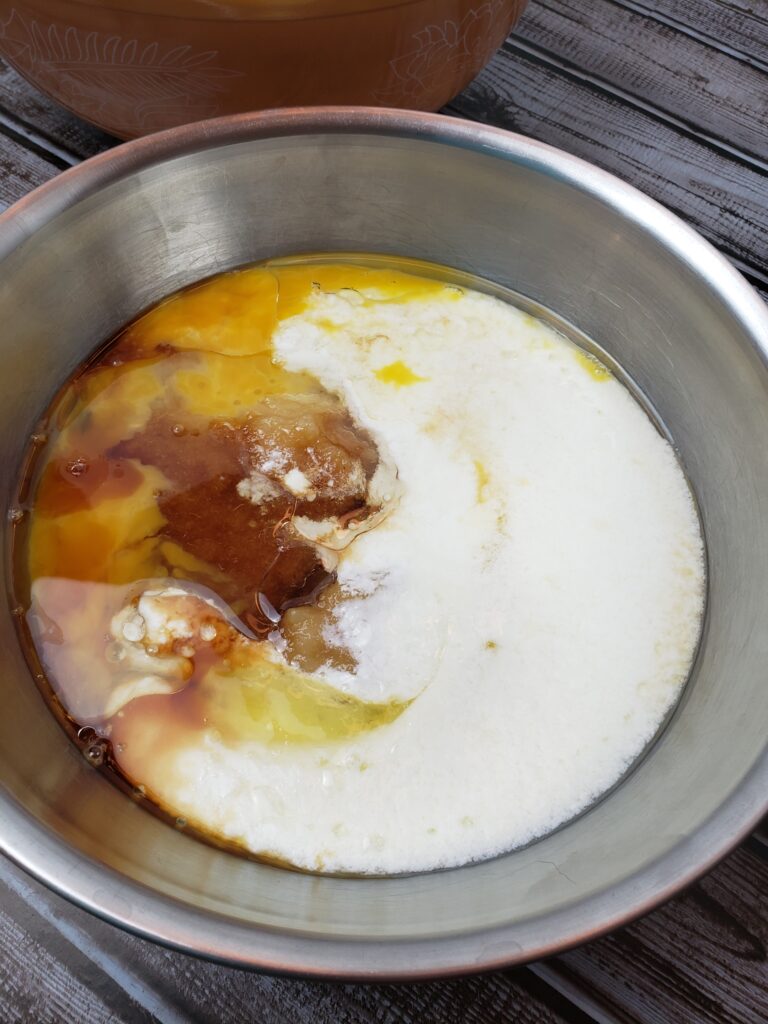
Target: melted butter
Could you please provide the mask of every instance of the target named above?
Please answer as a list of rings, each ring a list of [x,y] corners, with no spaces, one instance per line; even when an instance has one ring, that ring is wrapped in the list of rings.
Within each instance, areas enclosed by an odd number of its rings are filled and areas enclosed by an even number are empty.
[[[402,360],[397,360],[380,368],[375,371],[375,376],[381,381],[399,387],[409,386],[420,382],[424,382],[427,379],[418,375],[406,364]]]
[[[595,381],[605,381],[612,377],[611,371],[593,355],[584,351],[578,349],[574,349],[574,354],[577,361],[590,375]]]

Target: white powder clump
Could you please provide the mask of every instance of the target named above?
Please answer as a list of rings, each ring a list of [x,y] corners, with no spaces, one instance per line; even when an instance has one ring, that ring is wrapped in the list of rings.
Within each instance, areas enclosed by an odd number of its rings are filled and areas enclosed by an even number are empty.
[[[283,476],[283,482],[285,486],[294,496],[305,498],[312,501],[316,496],[316,491],[312,488],[309,478],[299,469],[295,467]]]
[[[164,801],[218,834],[309,868],[363,872],[415,871],[466,863],[525,843],[571,817],[616,781],[657,730],[687,677],[700,630],[704,582],[702,543],[693,501],[673,452],[626,389],[614,378],[596,371],[570,343],[532,317],[486,295],[446,291],[427,299],[362,303],[316,292],[308,310],[281,323],[275,337],[276,359],[292,371],[308,371],[341,397],[353,415],[384,447],[398,471],[399,502],[393,513],[342,551],[337,576],[349,600],[340,601],[329,633],[357,659],[356,672],[319,671],[328,683],[370,701],[413,700],[396,721],[337,745],[303,747],[245,743],[227,746],[212,733],[179,752]]]
[[[237,482],[237,491],[240,496],[256,505],[269,501],[281,496],[282,492],[279,486],[263,473],[253,469],[249,476]]]

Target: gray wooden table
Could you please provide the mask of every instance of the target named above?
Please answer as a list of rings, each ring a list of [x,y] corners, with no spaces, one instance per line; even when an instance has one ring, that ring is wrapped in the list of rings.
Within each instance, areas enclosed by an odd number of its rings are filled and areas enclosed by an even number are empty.
[[[198,961],[131,937],[67,904],[0,859],[0,1023],[189,1021],[324,1024],[492,1024],[499,1022],[691,1024],[764,1024],[768,1017],[768,826],[764,826],[713,872],[671,903],[626,929],[550,961],[484,977],[416,985],[343,986],[259,976]],[[768,0],[533,0],[519,28],[477,80],[450,105],[448,112],[528,134],[603,166],[666,204],[711,240],[768,299]],[[115,143],[54,105],[0,63],[0,209],[64,169]]]

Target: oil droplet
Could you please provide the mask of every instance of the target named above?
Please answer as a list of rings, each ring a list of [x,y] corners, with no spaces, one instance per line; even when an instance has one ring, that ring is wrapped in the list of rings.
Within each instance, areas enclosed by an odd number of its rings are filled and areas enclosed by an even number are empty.
[[[106,752],[106,744],[102,741],[88,745],[84,751],[84,756],[89,763],[97,767],[104,763]]]
[[[187,826],[187,819],[182,816],[178,816],[175,820],[175,824],[177,828],[182,829]]]
[[[79,477],[85,474],[88,470],[88,463],[84,458],[80,457],[70,461],[66,465],[66,471],[71,475],[75,477]]]
[[[178,424],[173,425],[172,429],[172,433],[176,436],[182,436],[186,433],[186,429],[182,424]]]

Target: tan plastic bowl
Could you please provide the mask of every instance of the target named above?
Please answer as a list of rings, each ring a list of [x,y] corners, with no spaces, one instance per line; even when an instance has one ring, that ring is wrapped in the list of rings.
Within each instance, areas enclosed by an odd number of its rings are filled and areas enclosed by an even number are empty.
[[[522,13],[524,0],[192,0],[0,0],[0,53],[30,82],[82,117],[124,139],[213,116],[275,107],[343,103],[436,110],[461,91],[488,61]]]
[[[0,218],[0,489],[9,503],[27,438],[56,388],[97,344],[160,297],[207,275],[266,257],[305,251],[377,251],[436,261],[481,275],[558,312],[614,356],[647,395],[676,441],[700,506],[709,556],[708,613],[699,657],[683,699],[665,730],[635,770],[590,811],[529,847],[475,866],[412,877],[349,879],[310,876],[253,863],[195,841],[151,816],[86,763],[45,707],[21,652],[6,598],[0,606],[0,783],[0,848],[50,886],[105,918],[151,938],[210,957],[265,969],[352,977],[417,977],[494,967],[542,957],[628,921],[691,882],[736,844],[768,809],[768,313],[756,294],[716,251],[670,213],[617,179],[559,151],[504,132],[434,116],[372,110],[329,109],[244,116],[182,128],[111,151],[48,183]]]

